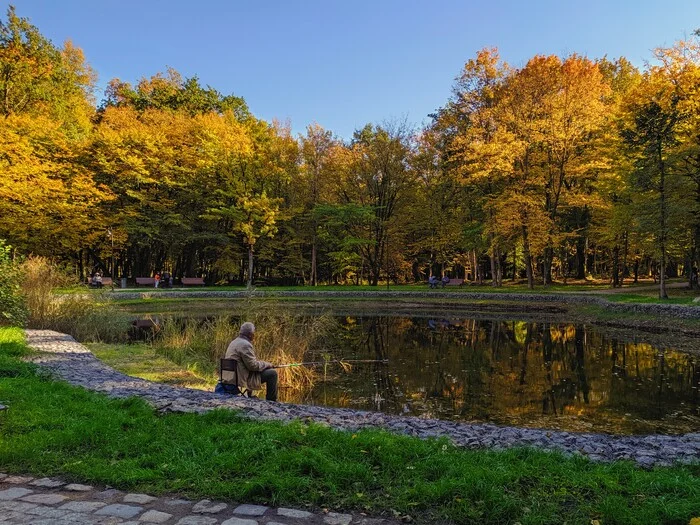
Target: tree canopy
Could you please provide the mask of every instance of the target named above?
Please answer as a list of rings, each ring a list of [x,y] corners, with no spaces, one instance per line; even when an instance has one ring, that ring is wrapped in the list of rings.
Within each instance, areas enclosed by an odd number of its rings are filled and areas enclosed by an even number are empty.
[[[0,237],[21,253],[56,256],[83,278],[97,268],[114,276],[143,276],[166,270],[177,276],[203,276],[210,282],[267,283],[344,283],[415,282],[436,274],[502,284],[505,278],[550,284],[554,279],[607,277],[614,286],[643,274],[660,276],[663,297],[665,276],[687,274],[700,263],[700,40],[698,35],[654,51],[651,63],[639,71],[625,57],[534,56],[519,68],[503,62],[495,48],[485,48],[467,61],[455,81],[451,95],[423,129],[414,130],[399,122],[367,123],[345,142],[315,123],[297,138],[286,126],[256,118],[242,97],[217,91],[170,68],[133,84],[112,79],[99,106],[94,100],[95,74],[71,41],[58,48],[11,6],[0,24]]]

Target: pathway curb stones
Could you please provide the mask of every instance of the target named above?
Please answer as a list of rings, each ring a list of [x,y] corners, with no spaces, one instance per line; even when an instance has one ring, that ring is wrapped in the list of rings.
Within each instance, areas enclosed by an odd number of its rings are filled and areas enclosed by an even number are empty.
[[[111,504],[95,512],[96,515],[114,516],[115,517],[126,519],[132,518],[144,510],[143,507],[120,504]]]
[[[43,478],[32,481],[28,484],[39,487],[52,488],[60,487],[66,484],[65,482],[48,478]]]
[[[33,477],[19,476],[8,476],[3,480],[5,483],[20,484],[25,484],[30,482],[34,479]]]
[[[188,505],[192,503],[191,501],[183,499],[170,499],[170,500],[163,501],[164,505],[171,506],[175,506]]]
[[[214,503],[207,499],[204,499],[195,504],[192,509],[193,512],[198,513],[214,514],[222,511],[228,507],[228,505],[224,503]]]
[[[34,491],[24,488],[18,487],[15,487],[0,491],[0,500],[7,501],[17,499],[28,495],[33,493]]]
[[[158,498],[144,494],[139,494],[131,493],[124,496],[123,501],[127,503],[147,504],[153,502]]]
[[[352,516],[348,514],[342,514],[333,512],[329,512],[327,516],[324,517],[324,523],[331,525],[349,525],[352,520]]]
[[[20,500],[28,502],[38,504],[49,505],[53,505],[64,502],[69,497],[58,494],[33,494],[20,498]]]
[[[105,501],[108,500],[112,500],[118,497],[123,497],[124,493],[116,489],[107,489],[95,494],[95,498]]]
[[[25,512],[34,513],[31,511],[37,507],[37,505],[32,503],[17,501],[10,501],[2,504],[3,510],[9,510],[13,512]]]
[[[156,510],[148,510],[139,518],[139,522],[140,521],[152,523],[164,523],[170,519],[174,515]]]
[[[75,512],[89,513],[100,509],[106,506],[107,504],[103,502],[93,501],[72,501],[65,504],[58,508],[60,510],[67,510]]]
[[[260,505],[242,504],[235,508],[233,511],[234,514],[239,514],[249,516],[263,516],[269,507]]]
[[[175,525],[215,525],[218,521],[214,518],[202,516],[186,516],[178,521]]]
[[[235,517],[228,519],[221,523],[221,525],[259,525],[258,521],[250,519],[247,519]]]
[[[301,519],[310,518],[314,515],[309,512],[301,510],[286,508],[277,508],[277,514],[281,516],[292,518],[299,518]]]
[[[64,489],[66,490],[78,492],[87,492],[93,490],[93,487],[88,485],[78,484],[73,483],[65,486]]]

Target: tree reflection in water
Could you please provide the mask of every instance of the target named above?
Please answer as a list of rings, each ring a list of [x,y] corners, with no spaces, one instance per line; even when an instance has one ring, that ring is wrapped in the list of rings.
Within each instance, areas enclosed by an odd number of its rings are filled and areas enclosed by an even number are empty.
[[[341,319],[341,333],[336,344],[345,359],[388,359],[388,364],[379,362],[355,365],[350,373],[334,376],[333,380],[317,386],[311,394],[311,402],[426,417],[584,431],[631,433],[667,432],[678,433],[700,430],[699,396],[700,376],[697,357],[672,350],[655,348],[645,343],[620,341],[588,326],[497,320],[408,318],[369,316]]]

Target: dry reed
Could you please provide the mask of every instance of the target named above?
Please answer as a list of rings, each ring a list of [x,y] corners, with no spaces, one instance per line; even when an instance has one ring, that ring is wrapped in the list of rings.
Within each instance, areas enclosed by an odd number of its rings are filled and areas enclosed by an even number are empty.
[[[43,257],[31,257],[22,263],[22,291],[29,313],[28,325],[33,328],[50,329],[70,334],[78,340],[85,342],[122,342],[128,338],[129,318],[126,314],[119,312],[103,294],[84,292],[57,293],[55,289],[72,285],[76,283],[48,259]]]
[[[245,306],[243,315],[235,318],[227,316],[204,320],[192,319],[183,320],[167,319],[161,324],[161,329],[152,343],[158,353],[182,365],[197,369],[206,374],[213,374],[219,359],[224,356],[229,343],[236,337],[242,322],[251,320],[256,326],[255,347],[258,358],[279,365],[303,361],[305,357],[319,355],[335,322],[330,314],[310,317],[296,316],[276,303],[265,301],[248,301]],[[280,396],[282,400],[298,399],[308,392],[319,379],[317,371],[309,367],[292,367],[278,370],[280,381]]]

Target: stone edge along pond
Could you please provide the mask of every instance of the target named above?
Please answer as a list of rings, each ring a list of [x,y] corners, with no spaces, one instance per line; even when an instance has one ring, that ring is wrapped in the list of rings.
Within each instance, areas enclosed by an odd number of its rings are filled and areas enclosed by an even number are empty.
[[[289,422],[293,420],[312,421],[340,430],[354,431],[365,428],[378,428],[422,438],[445,437],[457,445],[468,448],[488,448],[501,449],[522,446],[571,454],[582,454],[594,461],[634,460],[641,467],[666,466],[675,462],[688,463],[700,461],[700,431],[678,436],[657,435],[639,436],[621,436],[587,433],[580,433],[444,421],[346,409],[274,403],[256,399],[222,396],[209,392],[155,383],[124,375],[102,363],[85,347],[68,335],[46,330],[27,330],[27,344],[40,353],[29,358],[35,363],[70,383],[91,390],[105,393],[112,398],[141,397],[161,412],[203,412],[222,407],[236,409],[246,416],[253,419]]]
[[[205,290],[201,291],[185,290],[167,290],[169,291],[107,292],[108,297],[117,300],[197,298],[229,298],[233,299],[274,297],[325,298],[370,298],[374,299],[423,298],[445,301],[452,299],[465,299],[477,301],[498,301],[530,303],[557,303],[598,305],[610,311],[621,313],[637,313],[651,315],[669,315],[686,319],[700,319],[700,305],[687,305],[652,303],[619,303],[608,301],[606,298],[592,295],[568,293],[533,293],[529,294],[492,292],[494,293],[464,292],[458,291],[446,293],[436,293],[429,291],[283,291],[265,291],[261,290],[243,291]]]

